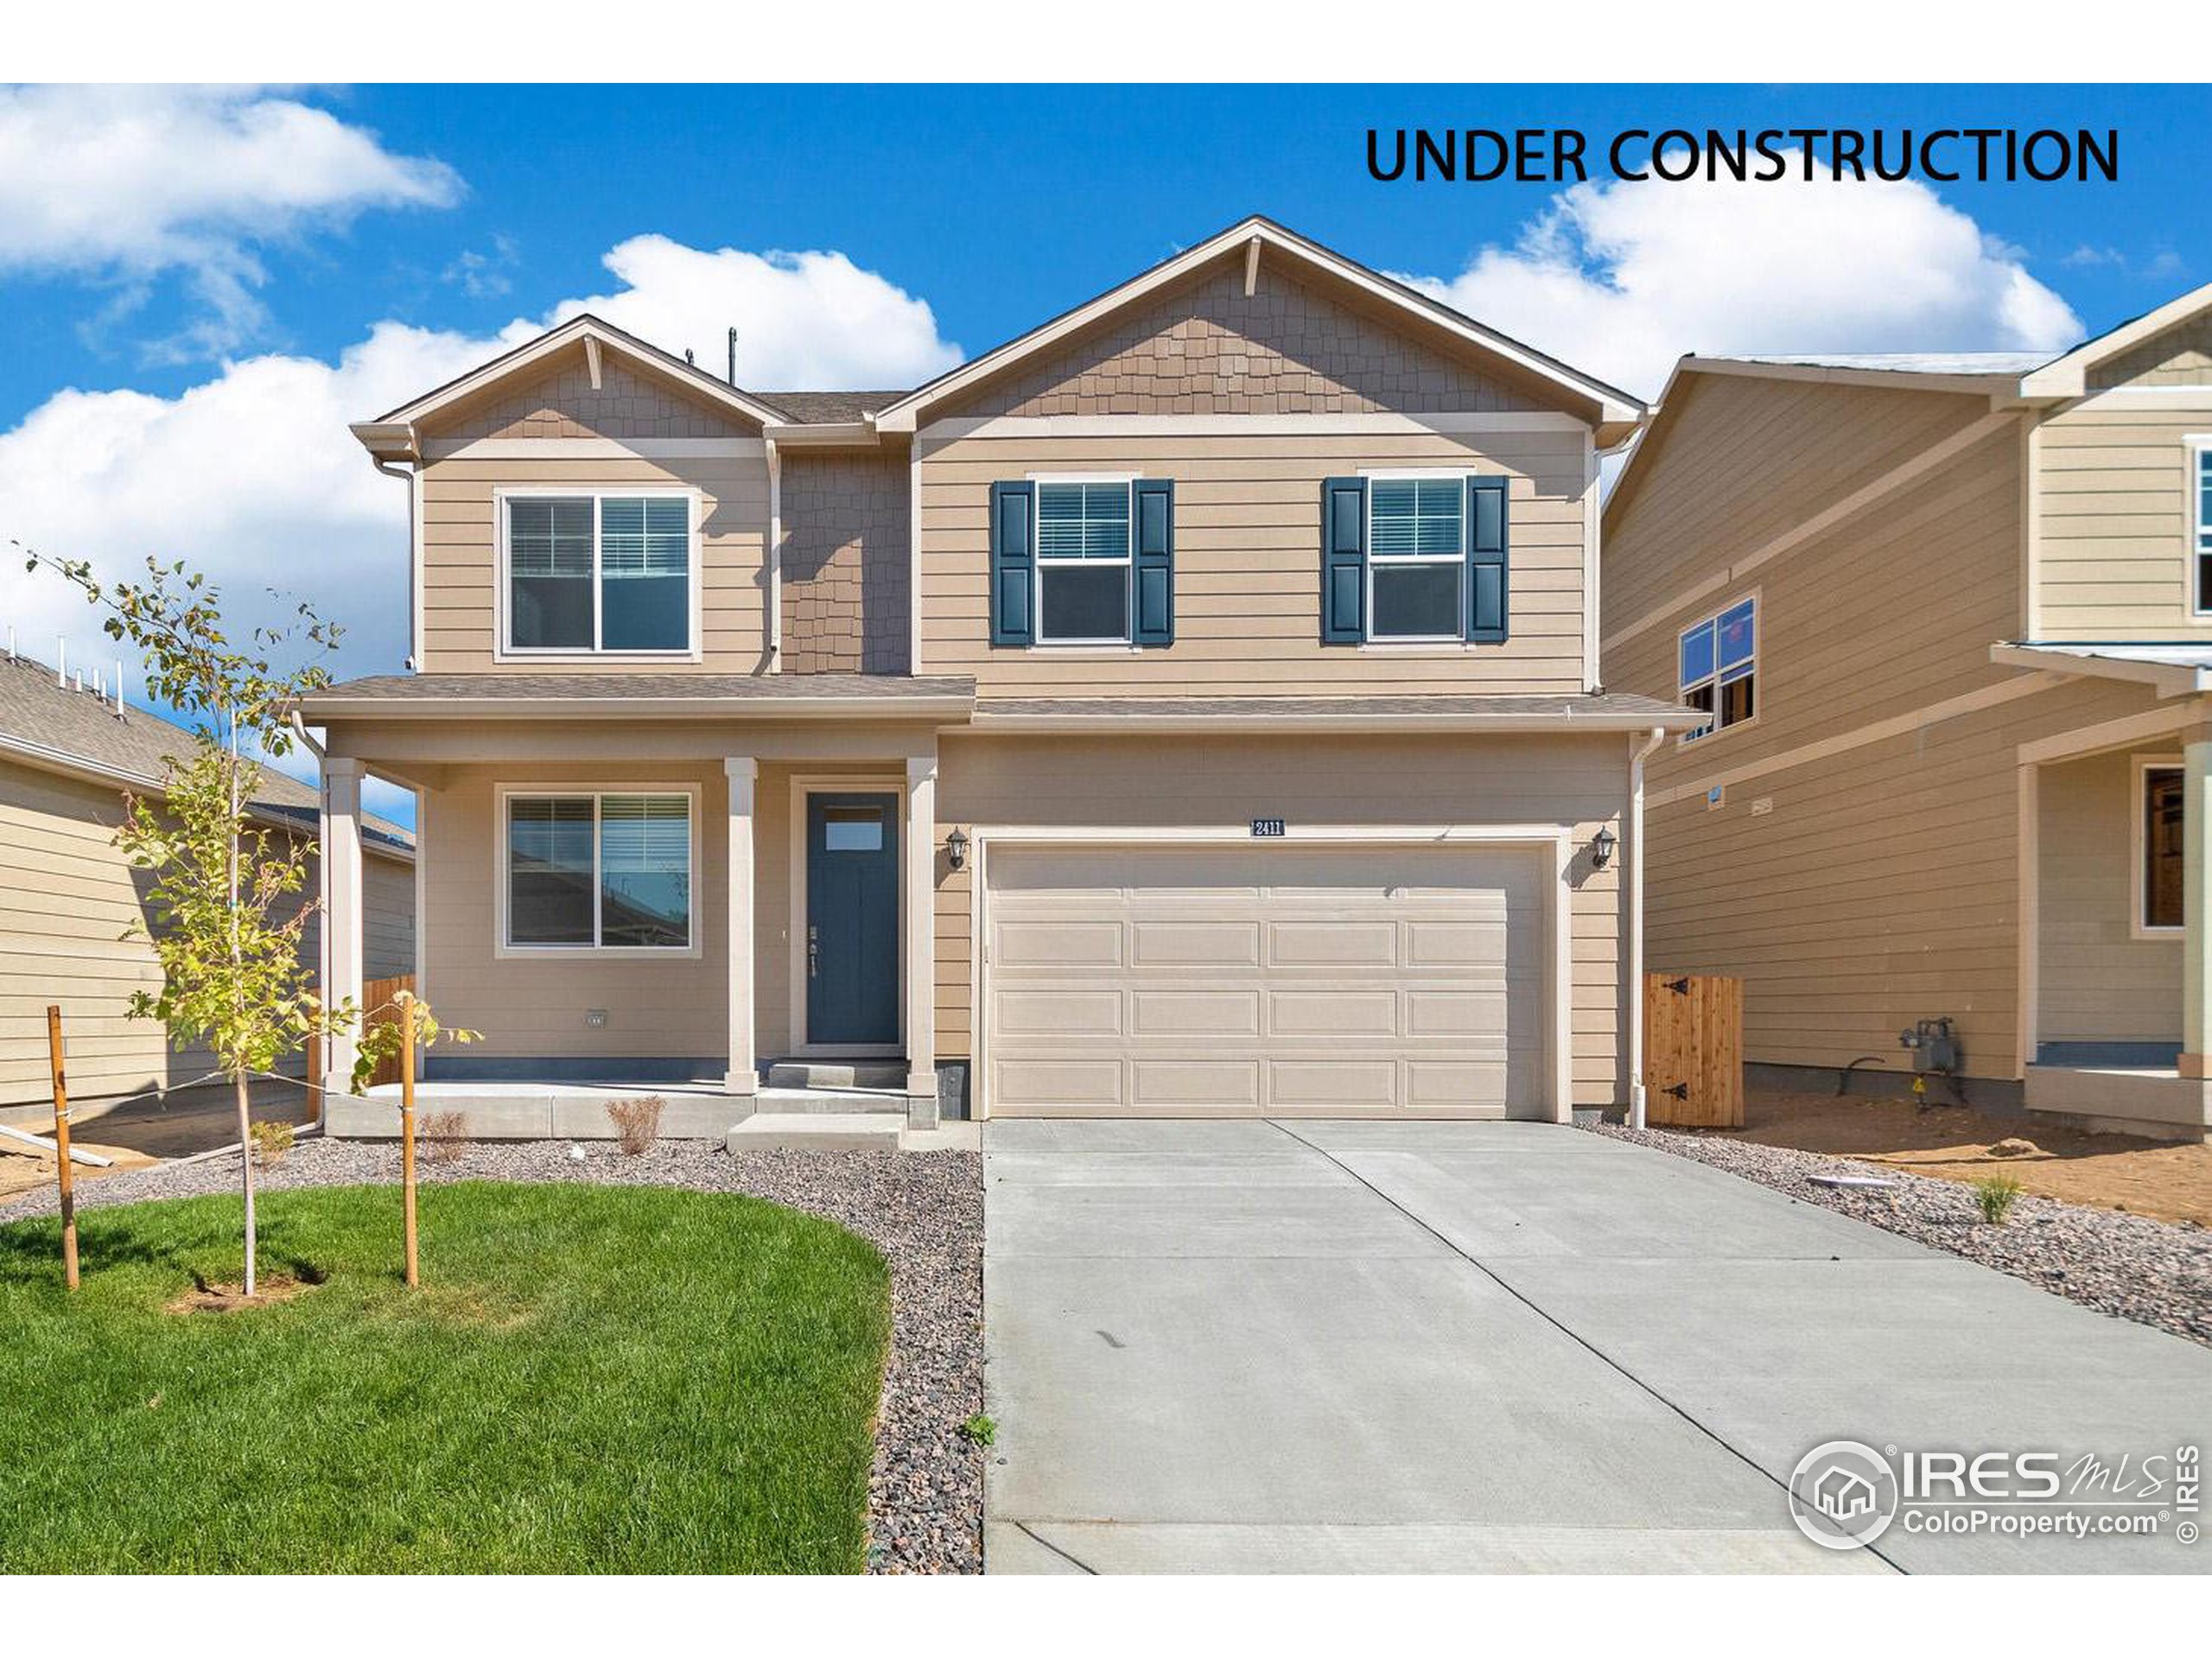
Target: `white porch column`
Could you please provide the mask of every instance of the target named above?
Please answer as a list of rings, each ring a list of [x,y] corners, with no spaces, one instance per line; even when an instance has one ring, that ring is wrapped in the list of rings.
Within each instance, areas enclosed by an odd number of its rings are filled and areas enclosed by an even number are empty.
[[[724,1084],[726,1093],[750,1096],[756,1092],[758,1080],[754,1040],[755,1017],[753,923],[755,874],[753,823],[757,761],[748,755],[725,758],[728,792],[726,854],[728,967],[728,1059]]]
[[[326,1007],[335,1007],[351,999],[358,1006],[363,993],[363,880],[359,817],[363,763],[358,760],[330,757],[322,761],[321,842],[322,997]],[[327,1041],[325,1072],[326,1088],[348,1091],[359,1045],[357,1030],[333,1032]]]
[[[938,1084],[934,1017],[935,973],[936,755],[910,757],[906,763],[905,842],[905,1031],[909,1125],[932,1128],[937,1123]]]
[[[2212,972],[2208,972],[2208,952],[2212,950],[2212,867],[2208,866],[2208,845],[2212,843],[2212,731],[2200,726],[2190,732],[2184,747],[2183,833],[2184,852],[2183,1032],[2179,1068],[2182,1076],[2198,1078],[2212,1077]]]

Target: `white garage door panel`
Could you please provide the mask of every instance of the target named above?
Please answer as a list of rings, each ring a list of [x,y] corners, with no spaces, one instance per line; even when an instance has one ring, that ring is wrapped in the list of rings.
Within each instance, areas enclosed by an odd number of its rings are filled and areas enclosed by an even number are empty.
[[[989,853],[984,1038],[990,1110],[1009,1116],[1119,1111],[1157,1115],[1324,1111],[1381,1115],[1442,1111],[1545,1116],[1548,977],[1544,945],[1549,853],[1500,848],[1244,847],[1040,849],[997,846]]]

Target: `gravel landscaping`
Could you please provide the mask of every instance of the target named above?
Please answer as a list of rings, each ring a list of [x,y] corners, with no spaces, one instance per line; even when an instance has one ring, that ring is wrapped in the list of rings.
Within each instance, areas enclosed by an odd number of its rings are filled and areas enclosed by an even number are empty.
[[[1599,1124],[1592,1131],[1687,1157],[1926,1244],[1960,1255],[2104,1313],[2212,1345],[2212,1230],[2023,1194],[2005,1226],[1982,1222],[1971,1188],[1959,1182],[1920,1177],[1890,1167],[1734,1139]],[[1886,1191],[1850,1190],[1816,1186],[1808,1178],[1815,1173],[1873,1176],[1896,1184]]]
[[[891,1267],[893,1334],[885,1376],[870,1491],[869,1570],[879,1573],[980,1572],[984,1449],[962,1433],[962,1425],[982,1408],[982,1213],[980,1158],[973,1153],[753,1153],[734,1155],[702,1143],[664,1142],[641,1156],[625,1156],[611,1143],[589,1143],[579,1162],[566,1142],[469,1143],[449,1162],[421,1164],[424,1184],[460,1179],[622,1184],[748,1194],[833,1221],[874,1243]],[[397,1182],[399,1151],[391,1144],[308,1141],[261,1177],[265,1190]],[[238,1167],[231,1159],[112,1174],[78,1187],[79,1211],[119,1204],[236,1191]],[[56,1200],[50,1188],[0,1205],[0,1223],[52,1212]]]

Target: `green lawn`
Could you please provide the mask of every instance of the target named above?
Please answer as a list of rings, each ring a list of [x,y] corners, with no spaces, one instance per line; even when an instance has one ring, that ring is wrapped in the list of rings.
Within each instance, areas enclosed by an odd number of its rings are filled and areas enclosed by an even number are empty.
[[[201,1279],[235,1285],[241,1268],[240,1204],[232,1197],[93,1210],[80,1216],[84,1287],[73,1298],[60,1287],[58,1222],[0,1228],[0,1572],[853,1572],[861,1567],[873,1420],[889,1329],[887,1271],[873,1247],[834,1225],[747,1198],[663,1191],[472,1183],[423,1189],[422,1292],[399,1283],[400,1194],[388,1186],[270,1193],[262,1197],[262,1270],[325,1281],[293,1301],[230,1313],[169,1313],[164,1306]]]

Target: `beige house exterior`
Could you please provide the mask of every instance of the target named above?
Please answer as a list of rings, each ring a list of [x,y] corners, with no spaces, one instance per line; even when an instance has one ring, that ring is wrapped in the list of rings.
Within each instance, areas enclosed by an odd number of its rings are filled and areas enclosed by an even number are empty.
[[[363,776],[416,790],[425,881],[416,976],[438,1014],[485,1039],[429,1064],[483,1134],[547,1120],[501,1117],[499,1089],[546,1087],[563,1133],[562,1086],[670,1082],[678,1133],[714,1134],[772,1102],[777,1062],[889,1065],[909,1116],[1348,1114],[1550,1117],[1624,1104],[1634,1084],[1634,804],[1641,753],[1694,719],[1672,702],[1598,691],[1598,467],[1643,421],[1636,401],[1266,220],[1250,219],[915,391],[752,394],[585,316],[354,431],[413,499],[414,672],[332,687],[305,711],[326,733],[334,971],[342,989],[365,920],[350,853]]]
[[[1684,359],[1606,505],[1602,636],[1609,687],[1712,708],[1715,723],[1656,753],[1649,766],[1649,956],[1655,970],[1736,974],[1746,981],[1747,1058],[1772,1081],[1833,1090],[1847,1070],[1854,1084],[1894,1092],[1898,1071],[1948,1058],[1899,1041],[1923,1020],[1950,1020],[1963,1093],[2126,1131],[2195,1139],[2212,1120],[2207,1081],[2205,779],[2212,756],[2212,289],[2201,289],[2061,357]]]
[[[113,842],[130,796],[159,793],[164,755],[184,753],[189,739],[180,728],[26,656],[0,658],[0,1122],[51,1122],[52,1100],[46,1007],[62,1007],[72,1100],[84,1108],[194,1083],[213,1069],[208,1052],[171,1049],[158,1023],[128,1017],[131,995],[160,989],[160,969],[146,940],[129,931],[159,925],[146,899],[144,873],[132,870]],[[397,827],[370,818],[361,827],[360,965],[370,977],[410,972],[415,951],[416,874],[411,840]],[[320,806],[315,789],[269,771],[252,809],[257,821],[289,834],[312,836]],[[302,944],[311,962],[320,951],[320,918],[309,918]]]

